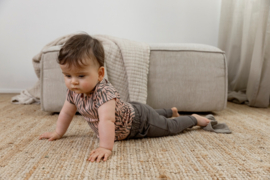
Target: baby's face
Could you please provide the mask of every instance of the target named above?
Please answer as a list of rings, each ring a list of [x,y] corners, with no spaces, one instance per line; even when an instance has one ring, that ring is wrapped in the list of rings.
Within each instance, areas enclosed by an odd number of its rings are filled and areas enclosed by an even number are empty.
[[[69,67],[69,69],[67,64],[63,65],[59,65],[62,70],[63,75],[64,73],[65,83],[66,85],[69,90],[73,91],[78,94],[82,93],[89,94],[93,92],[93,90],[98,82],[102,80],[104,76],[104,67],[99,68],[91,62],[81,68],[75,67]]]

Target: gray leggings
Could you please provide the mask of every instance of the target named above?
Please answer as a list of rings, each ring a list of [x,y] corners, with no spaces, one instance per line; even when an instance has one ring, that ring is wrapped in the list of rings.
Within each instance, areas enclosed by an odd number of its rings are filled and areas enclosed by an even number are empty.
[[[130,133],[127,137],[126,139],[134,139],[146,137],[158,137],[171,135],[175,135],[179,133],[188,128],[190,128],[196,125],[197,125],[197,121],[195,117],[191,116],[181,116],[170,119],[168,119],[172,117],[172,110],[170,109],[154,109],[148,105],[132,101],[134,102],[128,102],[134,107],[135,113],[135,117],[132,122],[132,125]]]

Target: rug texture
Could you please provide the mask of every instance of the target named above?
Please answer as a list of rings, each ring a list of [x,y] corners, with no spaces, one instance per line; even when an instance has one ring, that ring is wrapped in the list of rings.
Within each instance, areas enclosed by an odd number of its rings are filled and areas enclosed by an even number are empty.
[[[98,147],[99,143],[97,137],[85,121],[82,116],[78,115],[75,116],[67,132],[62,139],[50,142],[47,140],[39,140],[38,136],[44,132],[55,130],[56,122],[59,114],[54,114],[41,111],[40,106],[36,104],[28,105],[17,105],[10,102],[11,97],[17,94],[0,94],[0,180],[29,179],[95,179],[177,179],[270,179],[270,107],[266,108],[254,108],[244,105],[235,104],[228,102],[226,110],[211,112],[219,123],[226,123],[230,128],[233,134],[222,134],[206,131],[196,126],[177,135],[157,138],[148,138],[132,140],[119,141],[115,142],[114,148],[112,154],[106,162],[92,163],[86,160],[89,157],[90,151]]]

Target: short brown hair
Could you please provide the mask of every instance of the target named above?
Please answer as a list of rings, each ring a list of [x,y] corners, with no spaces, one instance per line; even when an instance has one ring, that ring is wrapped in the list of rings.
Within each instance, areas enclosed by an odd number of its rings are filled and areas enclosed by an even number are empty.
[[[105,58],[103,46],[102,46],[101,42],[96,39],[85,33],[86,34],[78,34],[73,36],[69,38],[60,50],[58,57],[58,61],[57,62],[62,65],[67,64],[68,64],[68,67],[73,66],[77,67],[81,67],[86,64],[85,59],[86,58],[92,59],[93,62],[95,62],[94,58],[99,63],[100,67],[105,65],[104,64],[104,58]]]

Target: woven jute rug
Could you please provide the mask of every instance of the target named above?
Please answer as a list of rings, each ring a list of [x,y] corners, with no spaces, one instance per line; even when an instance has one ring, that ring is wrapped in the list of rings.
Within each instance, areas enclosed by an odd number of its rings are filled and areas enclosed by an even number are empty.
[[[85,121],[82,116],[78,115],[75,116],[67,132],[63,138],[57,141],[39,140],[38,136],[44,132],[55,130],[57,118],[59,114],[53,114],[41,111],[40,105],[15,105],[11,103],[11,98],[15,94],[0,94],[0,180],[29,179],[113,179],[253,179],[270,179],[270,108],[254,108],[243,105],[235,104],[228,102],[226,110],[221,111],[211,112],[216,118],[219,123],[226,123],[232,131],[232,134],[219,134],[212,132],[205,131],[196,126],[177,135],[158,138],[148,138],[115,142],[112,155],[106,162],[92,163],[86,160],[89,156],[91,150],[98,147],[99,143],[97,137]]]

